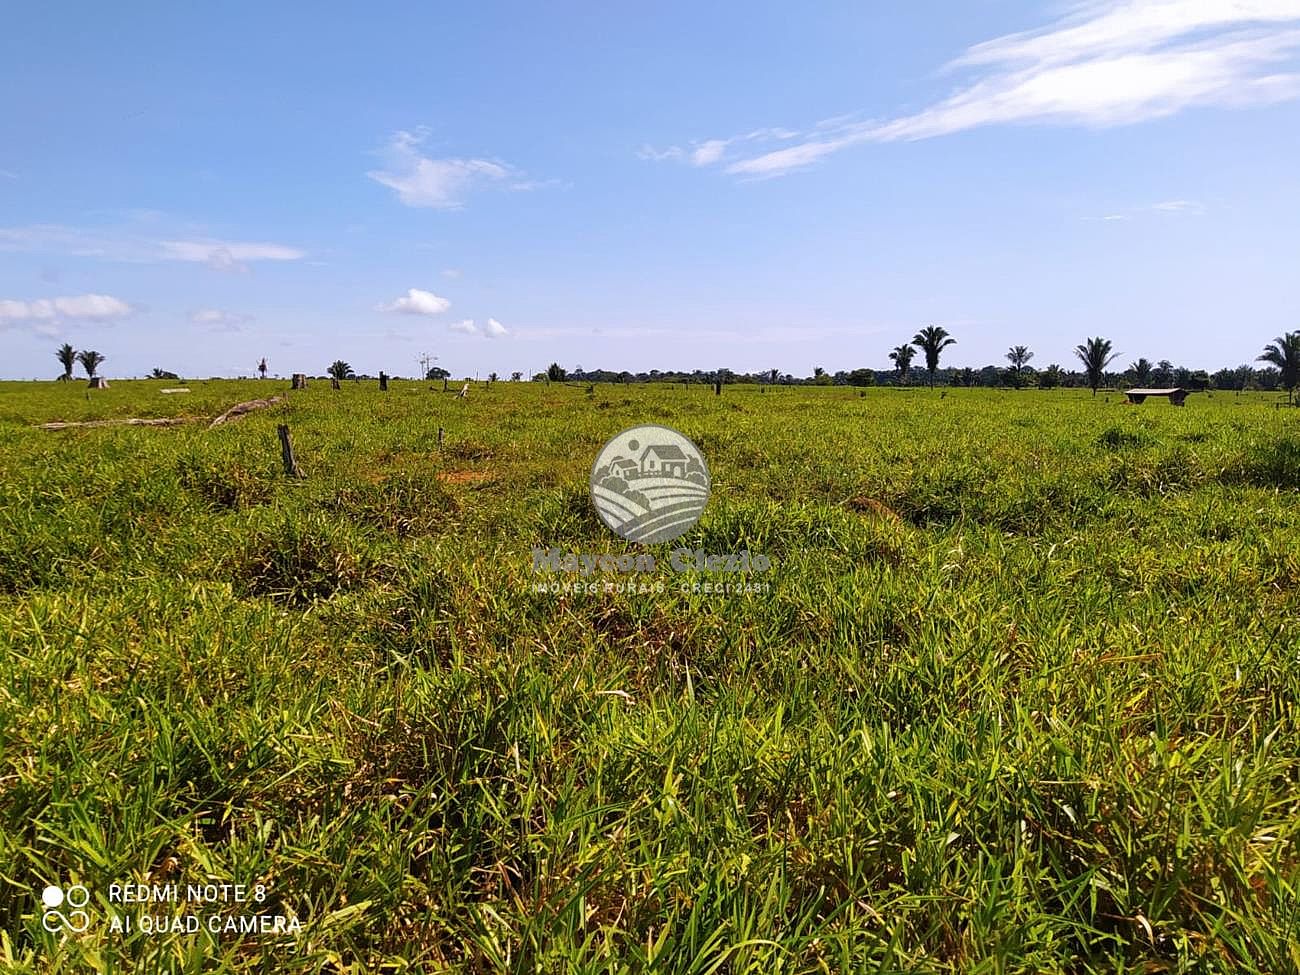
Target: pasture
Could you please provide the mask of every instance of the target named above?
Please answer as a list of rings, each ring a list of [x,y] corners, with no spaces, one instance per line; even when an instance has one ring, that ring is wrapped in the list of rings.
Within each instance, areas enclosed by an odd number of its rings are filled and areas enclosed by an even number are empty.
[[[321,384],[226,424],[38,430],[41,421],[217,414],[236,402],[287,390],[288,382],[193,381],[190,395],[160,395],[167,382],[117,381],[89,394],[82,384],[0,382],[0,969],[21,972],[1262,972],[1300,971],[1300,418],[1265,394],[1195,394],[1184,409],[1073,390],[885,389],[638,386],[478,383],[463,401],[421,382]],[[677,585],[707,573],[665,574],[661,593],[537,592],[532,552],[638,553],[601,524],[587,491],[592,461],[610,436],[637,423],[665,423],[692,438],[708,460],[713,490],[700,522],[680,540],[694,551],[765,554],[769,592],[716,595]],[[262,883],[264,912],[298,919],[297,935],[111,932],[112,915],[183,914],[187,906],[111,904],[110,884]],[[71,937],[42,929],[40,887],[73,882],[92,892],[90,930]],[[284,476],[276,424],[289,424],[303,479]]]

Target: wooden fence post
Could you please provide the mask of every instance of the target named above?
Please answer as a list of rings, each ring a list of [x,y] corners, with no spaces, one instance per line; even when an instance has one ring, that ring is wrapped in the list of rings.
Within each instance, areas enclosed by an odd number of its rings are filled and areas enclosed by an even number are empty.
[[[388,389],[388,377],[386,373],[380,370],[379,377],[379,389],[386,392]]]
[[[287,477],[300,478],[304,476],[295,459],[289,429],[286,424],[278,424],[277,431],[281,446],[282,459]]]

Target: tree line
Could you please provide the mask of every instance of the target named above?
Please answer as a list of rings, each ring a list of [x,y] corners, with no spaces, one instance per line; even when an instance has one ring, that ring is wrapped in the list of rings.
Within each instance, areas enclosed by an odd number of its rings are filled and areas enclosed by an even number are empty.
[[[1057,388],[1089,388],[1093,391],[1114,384],[1136,387],[1180,387],[1191,390],[1260,391],[1286,391],[1291,398],[1300,382],[1300,331],[1285,333],[1266,345],[1255,361],[1265,363],[1261,368],[1247,363],[1214,371],[1177,366],[1167,358],[1156,361],[1141,356],[1121,370],[1112,368],[1118,355],[1109,339],[1092,336],[1072,349],[1079,368],[1065,368],[1054,362],[1040,370],[1031,365],[1036,353],[1026,345],[1014,345],[1003,355],[1009,365],[992,364],[981,367],[941,367],[942,354],[957,342],[941,325],[923,327],[911,340],[888,351],[893,369],[859,368],[832,372],[818,366],[810,376],[796,376],[776,368],[749,373],[727,369],[680,371],[639,371],[585,370],[579,365],[568,371],[557,363],[532,378],[536,381],[606,383],[657,382],[722,384],[871,386],[927,384],[964,387]],[[919,352],[924,365],[915,362]]]
[[[534,381],[605,383],[657,382],[714,384],[749,383],[764,385],[839,385],[843,386],[908,385],[926,380],[932,386],[1043,388],[1069,387],[1097,389],[1116,383],[1138,387],[1181,387],[1189,390],[1286,391],[1291,402],[1300,383],[1300,330],[1286,333],[1267,343],[1255,361],[1266,363],[1262,368],[1246,364],[1210,372],[1177,366],[1165,358],[1155,362],[1141,356],[1123,370],[1111,369],[1118,355],[1109,339],[1091,336],[1072,350],[1081,368],[1068,370],[1055,362],[1038,371],[1031,363],[1036,353],[1026,345],[1012,345],[1004,355],[1008,366],[941,368],[941,355],[957,341],[943,326],[933,325],[920,329],[909,342],[897,346],[888,353],[893,369],[861,368],[831,372],[816,366],[811,376],[798,377],[777,368],[755,372],[739,372],[728,369],[681,371],[584,370],[580,365],[568,370],[556,363],[532,377]],[[54,352],[64,371],[58,379],[69,382],[78,363],[92,382],[106,357],[94,349],[78,351],[66,342]],[[336,360],[327,368],[327,375],[338,380],[360,378],[345,360]],[[439,366],[427,370],[426,380],[446,379],[451,373]],[[180,379],[175,373],[155,368],[151,378]],[[257,370],[265,378],[266,360],[262,359]],[[511,373],[511,381],[522,381],[523,372]],[[924,366],[914,365],[917,352],[922,354]],[[488,381],[499,379],[494,371]]]

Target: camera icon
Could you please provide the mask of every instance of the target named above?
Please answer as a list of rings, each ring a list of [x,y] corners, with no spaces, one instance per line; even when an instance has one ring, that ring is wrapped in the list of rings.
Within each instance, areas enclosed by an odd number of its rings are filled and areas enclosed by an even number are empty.
[[[41,902],[45,909],[42,918],[42,925],[49,933],[58,933],[66,931],[79,934],[87,930],[90,922],[89,914],[82,909],[89,903],[90,897],[88,889],[81,884],[68,886],[66,890],[56,885],[46,886],[41,895]],[[65,907],[70,908],[66,913],[60,908]]]

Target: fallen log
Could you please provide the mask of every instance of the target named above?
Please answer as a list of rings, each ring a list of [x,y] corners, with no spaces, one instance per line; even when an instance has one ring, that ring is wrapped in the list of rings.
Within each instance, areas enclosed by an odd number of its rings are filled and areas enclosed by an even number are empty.
[[[253,400],[240,403],[233,406],[224,413],[212,420],[207,429],[211,429],[220,425],[235,417],[260,409],[272,406],[283,401],[286,397],[282,394],[268,398]]]
[[[174,426],[206,419],[205,417],[172,417],[168,418],[142,418],[110,419],[87,421],[59,421],[43,423],[38,425],[39,429],[55,431],[72,428],[84,428],[126,425],[149,426]]]
[[[36,425],[38,429],[53,431],[75,428],[91,428],[128,425],[166,427],[206,421],[207,416],[186,416],[184,417],[104,419],[87,421],[55,421]],[[208,430],[220,425],[231,419],[256,410],[272,406],[286,399],[284,393],[268,398],[248,401],[236,404],[212,420],[208,426]]]

